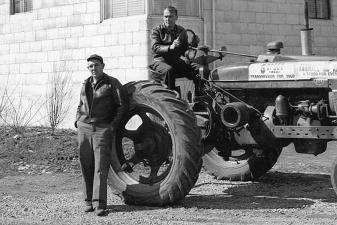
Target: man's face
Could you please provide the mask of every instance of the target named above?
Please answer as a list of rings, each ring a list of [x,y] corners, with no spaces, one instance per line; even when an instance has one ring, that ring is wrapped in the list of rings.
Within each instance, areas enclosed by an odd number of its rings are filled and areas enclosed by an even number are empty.
[[[164,25],[165,23],[166,27],[173,29],[175,25],[178,18],[178,16],[173,12],[168,11],[170,10],[165,9],[163,15]]]
[[[93,77],[97,79],[98,78],[103,75],[104,63],[102,63],[98,60],[96,59],[92,59],[88,61],[88,65],[87,67]]]

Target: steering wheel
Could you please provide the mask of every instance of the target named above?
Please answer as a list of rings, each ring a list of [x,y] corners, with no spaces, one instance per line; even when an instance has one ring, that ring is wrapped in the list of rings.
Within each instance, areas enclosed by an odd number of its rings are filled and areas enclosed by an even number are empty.
[[[197,50],[190,47],[197,47],[200,40],[193,30],[189,29],[185,29],[182,33],[184,33],[186,35],[187,39],[187,44],[189,48],[188,49],[185,53],[185,57],[189,60],[191,60],[195,58],[197,51]]]
[[[189,46],[193,47],[197,47],[200,41],[200,40],[196,34],[195,33],[195,32],[190,29],[185,29],[185,31],[187,38],[187,42]]]

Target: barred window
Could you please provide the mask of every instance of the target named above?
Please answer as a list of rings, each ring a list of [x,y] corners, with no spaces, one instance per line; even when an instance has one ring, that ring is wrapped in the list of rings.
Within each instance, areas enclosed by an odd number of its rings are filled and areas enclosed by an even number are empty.
[[[179,0],[151,0],[151,6],[150,4],[151,10],[151,14],[154,15],[163,15],[163,11],[166,7],[171,5],[177,8],[178,12],[178,16],[199,17],[200,17],[200,0],[183,0],[185,1]]]
[[[309,18],[314,19],[330,19],[330,4],[329,0],[307,0],[305,1],[309,3],[308,4]]]
[[[33,0],[11,0],[10,3],[10,13],[13,14],[21,13],[26,12],[32,11],[33,7]]]
[[[103,17],[104,19],[113,18],[123,17],[136,15],[140,15],[145,14],[145,0],[103,0]]]

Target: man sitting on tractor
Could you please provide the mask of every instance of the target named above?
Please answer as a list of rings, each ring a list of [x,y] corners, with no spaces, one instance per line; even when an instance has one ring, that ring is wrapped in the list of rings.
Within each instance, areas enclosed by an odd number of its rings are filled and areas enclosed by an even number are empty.
[[[175,78],[182,77],[187,77],[187,78],[195,81],[199,69],[194,65],[187,63],[181,58],[188,48],[188,38],[184,28],[181,26],[176,24],[178,17],[178,13],[176,7],[170,6],[163,10],[163,23],[153,29],[151,34],[152,46],[152,50],[154,57],[153,63],[148,67],[153,71],[152,75],[152,79],[158,82],[166,84],[170,90],[175,90]],[[190,45],[196,47],[199,42],[199,38],[196,36]]]

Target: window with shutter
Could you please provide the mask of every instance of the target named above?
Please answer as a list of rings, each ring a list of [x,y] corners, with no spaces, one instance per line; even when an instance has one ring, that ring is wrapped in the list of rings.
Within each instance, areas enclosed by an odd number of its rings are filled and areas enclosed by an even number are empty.
[[[104,19],[113,18],[123,17],[136,15],[140,15],[145,14],[145,0],[103,0],[103,5]]]
[[[183,0],[185,1],[177,0],[152,0],[150,1],[151,13],[153,15],[162,15],[164,10],[167,6],[171,5],[177,8],[179,17],[180,16],[196,17],[200,17],[200,0]]]
[[[307,3],[308,1],[309,17],[309,18],[314,19],[330,19],[330,4],[329,0],[306,0]]]
[[[11,0],[10,3],[10,13],[13,14],[21,13],[26,12],[32,11],[33,7],[33,0]]]

